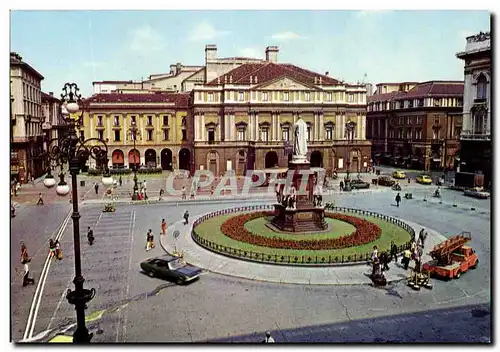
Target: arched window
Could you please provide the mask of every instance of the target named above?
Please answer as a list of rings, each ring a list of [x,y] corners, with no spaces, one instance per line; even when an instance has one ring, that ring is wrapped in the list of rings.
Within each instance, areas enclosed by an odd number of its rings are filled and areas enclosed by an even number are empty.
[[[486,99],[487,80],[485,76],[482,74],[478,77],[477,84],[477,99],[482,99],[482,100]]]

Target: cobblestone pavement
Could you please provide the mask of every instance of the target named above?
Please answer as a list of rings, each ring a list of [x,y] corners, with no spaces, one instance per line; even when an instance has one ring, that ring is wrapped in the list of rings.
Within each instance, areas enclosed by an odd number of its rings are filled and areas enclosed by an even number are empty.
[[[101,214],[102,205],[89,205],[82,208],[82,231],[88,224],[96,226],[96,243],[91,247],[83,243],[83,272],[87,281],[85,287],[97,288],[97,296],[89,304],[87,315],[92,317],[89,327],[96,332],[93,342],[120,342],[243,341],[261,342],[263,331],[271,330],[278,342],[364,341],[368,342],[397,341],[471,341],[488,342],[491,338],[490,287],[490,245],[489,202],[482,204],[484,214],[469,210],[457,196],[457,207],[415,199],[403,202],[400,208],[393,207],[394,192],[379,192],[360,195],[348,194],[332,197],[339,206],[363,208],[425,224],[447,236],[464,231],[472,231],[472,245],[479,255],[480,265],[476,271],[464,274],[460,279],[447,282],[434,280],[434,290],[412,291],[400,282],[383,289],[366,286],[316,286],[267,283],[206,273],[198,281],[186,286],[178,286],[140,274],[139,264],[143,259],[163,253],[159,246],[147,253],[144,249],[144,239],[147,229],[153,229],[157,240],[162,217],[170,224],[180,219],[185,209],[194,215],[218,209],[217,204],[184,204],[118,205],[116,214]],[[43,296],[49,306],[39,309],[34,335],[49,327],[64,327],[74,321],[74,310],[62,296],[73,274],[70,220],[63,239],[64,260],[52,263]],[[12,302],[16,314],[13,334],[16,341],[23,335],[34,287],[22,287],[15,282],[11,284],[13,294],[24,297]],[[61,204],[62,208],[48,216],[38,215],[39,222],[23,229],[38,236],[36,229],[47,226],[47,231],[54,231],[67,213],[67,205]],[[46,207],[27,206],[14,221],[24,222],[29,219],[28,210],[41,213]],[[15,267],[20,268],[18,243],[12,242]],[[37,280],[41,270],[37,265],[44,260],[34,258],[31,268]],[[30,253],[35,253],[36,246],[27,242]]]

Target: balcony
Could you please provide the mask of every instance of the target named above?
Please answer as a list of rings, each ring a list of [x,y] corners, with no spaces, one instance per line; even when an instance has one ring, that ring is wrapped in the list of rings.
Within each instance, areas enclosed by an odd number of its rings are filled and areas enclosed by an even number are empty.
[[[461,140],[468,140],[487,141],[491,141],[491,135],[489,134],[470,134],[462,133],[462,134],[460,137]]]

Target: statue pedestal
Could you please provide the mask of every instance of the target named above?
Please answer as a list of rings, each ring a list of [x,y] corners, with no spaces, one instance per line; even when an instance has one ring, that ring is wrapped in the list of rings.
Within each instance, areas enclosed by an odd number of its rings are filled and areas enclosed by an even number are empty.
[[[293,209],[287,208],[281,204],[274,204],[275,216],[271,222],[272,225],[281,231],[293,232],[297,233],[306,232],[320,232],[325,231],[328,227],[324,217],[324,207],[313,207],[313,200],[314,179],[312,173],[307,174],[310,169],[310,163],[306,160],[303,162],[295,162],[292,160],[289,164],[289,168],[288,172],[293,172],[293,184],[297,190],[295,207]],[[307,178],[307,183],[302,184],[302,178]]]

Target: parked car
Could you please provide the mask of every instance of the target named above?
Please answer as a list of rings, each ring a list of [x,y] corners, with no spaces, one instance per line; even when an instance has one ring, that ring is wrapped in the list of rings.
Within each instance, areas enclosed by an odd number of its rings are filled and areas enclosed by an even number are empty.
[[[432,184],[432,180],[430,176],[422,174],[416,177],[416,181],[417,183],[429,185]]]
[[[174,281],[178,284],[182,284],[193,281],[199,277],[202,271],[202,269],[187,263],[181,258],[167,254],[159,257],[151,258],[140,263],[140,266],[143,271],[151,277],[155,277],[165,279],[169,279]]]
[[[352,189],[366,189],[370,187],[370,183],[366,182],[361,179],[353,179],[355,180],[351,180],[349,183]]]
[[[481,199],[486,199],[490,197],[490,193],[486,192],[484,192],[482,188],[478,187],[474,187],[476,188],[466,189],[464,191],[464,195]]]
[[[395,181],[388,176],[380,176],[378,179],[378,183],[379,185],[392,187],[395,183]]]
[[[407,177],[406,173],[403,171],[397,170],[399,171],[394,171],[392,175],[393,178],[398,179],[406,179]]]

